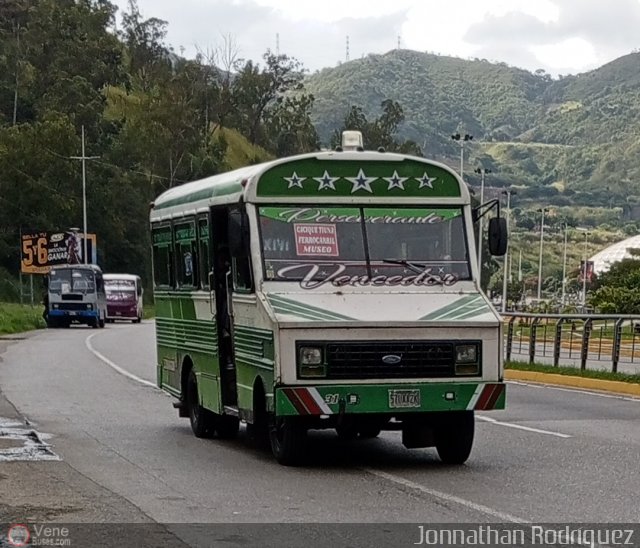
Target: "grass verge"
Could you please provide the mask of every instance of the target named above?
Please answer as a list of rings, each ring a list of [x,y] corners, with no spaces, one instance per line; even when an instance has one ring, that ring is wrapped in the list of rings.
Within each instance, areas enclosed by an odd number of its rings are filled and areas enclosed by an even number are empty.
[[[45,323],[42,317],[43,306],[37,306],[23,305],[12,303],[0,303],[0,334],[10,334],[22,332],[45,327]]]
[[[155,308],[153,304],[150,305],[146,304],[144,305],[143,306],[143,318],[146,319],[151,319],[155,318]]]
[[[537,363],[531,364],[524,362],[511,361],[506,364],[506,369],[518,370],[570,376],[606,380],[627,382],[640,384],[640,375],[636,374],[616,373],[608,371],[587,369],[583,370],[574,367],[560,366],[556,367]]]

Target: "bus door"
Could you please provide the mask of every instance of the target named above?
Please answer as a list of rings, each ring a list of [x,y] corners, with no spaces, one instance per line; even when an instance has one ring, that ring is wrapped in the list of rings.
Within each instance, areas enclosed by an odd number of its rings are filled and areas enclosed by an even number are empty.
[[[212,311],[215,315],[217,332],[219,370],[221,386],[222,405],[237,405],[237,395],[235,363],[233,340],[233,312],[231,304],[232,280],[231,266],[232,262],[229,245],[228,231],[229,207],[222,206],[211,208],[211,240],[213,263],[209,281],[212,301]]]

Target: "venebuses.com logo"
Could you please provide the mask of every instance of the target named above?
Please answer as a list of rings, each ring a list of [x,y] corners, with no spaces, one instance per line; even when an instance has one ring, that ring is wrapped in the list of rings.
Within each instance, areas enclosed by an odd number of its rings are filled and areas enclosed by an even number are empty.
[[[7,539],[10,546],[15,547],[25,547],[29,545],[31,538],[31,534],[29,529],[26,525],[22,524],[15,524],[9,527],[7,535]]]

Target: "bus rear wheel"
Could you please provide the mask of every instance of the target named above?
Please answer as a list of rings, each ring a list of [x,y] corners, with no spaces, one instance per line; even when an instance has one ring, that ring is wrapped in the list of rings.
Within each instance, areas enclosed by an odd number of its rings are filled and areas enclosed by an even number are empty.
[[[436,429],[436,448],[441,461],[446,464],[458,465],[465,463],[471,453],[474,437],[474,432],[475,424],[473,411],[460,411],[448,413],[438,425]]]
[[[189,373],[187,382],[186,393],[186,404],[191,427],[195,436],[199,438],[210,438],[214,435],[216,427],[215,415],[211,412],[205,409],[200,405],[198,391],[197,378],[193,368]]]
[[[294,466],[298,465],[302,462],[305,452],[306,430],[296,417],[272,417],[269,426],[269,438],[272,452],[278,462],[283,465],[290,466]]]

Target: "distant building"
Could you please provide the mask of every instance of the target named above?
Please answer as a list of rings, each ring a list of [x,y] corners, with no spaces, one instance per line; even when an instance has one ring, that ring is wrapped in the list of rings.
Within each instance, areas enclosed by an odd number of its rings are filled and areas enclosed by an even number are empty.
[[[614,244],[597,253],[590,259],[594,264],[594,272],[597,274],[607,271],[613,264],[622,260],[623,259],[632,257],[630,250],[636,249],[640,251],[640,235],[636,235]]]

